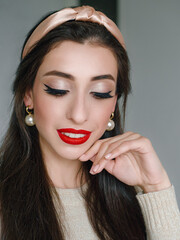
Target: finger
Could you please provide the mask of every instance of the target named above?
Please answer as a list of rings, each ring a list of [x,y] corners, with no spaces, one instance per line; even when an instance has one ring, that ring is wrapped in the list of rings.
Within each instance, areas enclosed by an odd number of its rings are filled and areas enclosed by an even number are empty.
[[[111,152],[111,158],[115,158],[121,155],[122,154],[123,154],[130,151],[136,151],[143,154],[147,153],[147,143],[146,145],[147,141],[149,145],[150,141],[147,139],[141,136],[142,137],[140,137],[136,139],[131,140],[127,140],[123,142],[118,146],[120,147],[118,147]]]
[[[113,137],[105,139],[100,140],[87,151],[84,155],[79,158],[81,161],[85,161],[89,159],[96,154],[97,154],[95,162],[96,165],[100,159],[104,156],[105,152],[107,152],[110,145],[120,140],[122,140],[129,136],[133,134],[132,132],[126,132],[126,133]]]
[[[112,164],[113,166],[112,160],[113,162],[115,161],[111,159],[114,158],[119,157],[122,155],[129,152],[134,151],[144,154],[148,153],[151,146],[152,146],[150,140],[144,137],[137,134],[135,134],[134,137],[136,139],[127,140],[120,143],[118,147],[114,150],[112,151],[110,160],[104,157],[97,162],[96,163],[96,159],[90,171],[90,173],[94,174],[97,173],[101,172],[106,166],[108,164],[108,171],[111,171],[112,169]],[[111,168],[109,168],[110,164],[111,166]]]
[[[94,162],[96,158],[96,154],[95,156],[90,158],[89,160],[92,160],[90,161]]]
[[[108,157],[107,159],[106,155],[102,158],[98,160],[97,161],[97,157],[96,157],[94,162],[91,168],[90,173],[94,174],[97,173],[101,172],[105,167],[107,164],[107,162],[109,167],[109,161],[113,159],[114,158],[118,157],[122,154],[124,154],[128,152],[128,151],[137,150],[135,151],[140,150],[140,146],[142,149],[142,144],[144,139],[143,137],[137,134],[132,135],[124,141],[120,142],[117,142],[120,144],[111,152],[111,156],[110,158]]]
[[[125,133],[127,134],[120,135],[115,138],[114,136],[113,140],[115,139],[116,141],[107,141],[102,143],[99,149],[98,153],[95,158],[94,162],[91,168],[90,172],[95,172],[100,169],[98,167],[102,165],[104,167],[107,163],[107,161],[114,158],[111,153],[111,151],[119,147],[120,144],[124,141],[135,139],[139,138],[140,136],[140,135],[135,133],[129,132]]]
[[[99,149],[101,144],[101,140],[98,140],[89,150],[79,157],[79,160],[82,161],[86,161],[90,159],[96,155]]]
[[[116,152],[116,148],[118,148],[122,143],[126,141],[133,140],[137,139],[141,137],[140,135],[136,133],[133,133],[117,141],[110,144],[109,143],[109,147],[104,155],[105,156],[101,156],[104,157],[106,159],[113,159],[114,157],[112,153],[114,153],[115,150]]]
[[[108,163],[108,169],[106,170],[110,173],[111,173],[115,163],[115,161],[111,159],[107,160],[108,159],[102,159],[97,165],[93,165],[90,170],[90,173],[94,175],[95,174],[100,173],[107,165]]]
[[[105,161],[105,162],[110,159],[112,159],[115,157],[112,154],[112,152],[116,151],[124,141],[127,141],[137,139],[141,137],[139,134],[134,133],[130,133],[130,134],[125,135],[122,137],[117,139],[115,142],[109,143],[109,141],[102,143],[102,144],[96,157],[94,162],[93,167],[98,164],[100,164],[100,162]]]

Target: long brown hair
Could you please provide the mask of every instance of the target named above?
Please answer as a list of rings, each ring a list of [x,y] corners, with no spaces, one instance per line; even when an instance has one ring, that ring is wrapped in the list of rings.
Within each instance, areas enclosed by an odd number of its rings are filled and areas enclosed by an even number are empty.
[[[102,138],[111,137],[123,133],[123,120],[124,120],[127,96],[131,89],[129,78],[129,63],[127,54],[125,50],[115,38],[109,33],[105,27],[96,23],[79,21],[69,21],[52,30],[37,43],[25,58],[21,61],[17,70],[16,77],[13,85],[14,101],[12,116],[9,127],[0,150],[1,167],[0,165],[0,204],[1,240],[33,240],[31,239],[56,240],[64,239],[63,217],[57,215],[54,199],[55,188],[52,187],[44,165],[39,142],[38,132],[35,126],[31,127],[27,127],[24,122],[25,114],[25,106],[23,100],[26,90],[32,88],[36,74],[46,54],[59,43],[63,41],[69,40],[80,43],[88,42],[104,46],[112,50],[116,57],[118,62],[118,71],[117,94],[121,104],[119,109],[118,103],[116,106],[114,119],[116,126],[114,130],[110,132],[105,132]],[[82,192],[86,205],[89,220],[99,239],[106,240],[123,240],[136,239],[141,240],[146,239],[145,227],[140,208],[136,199],[136,193],[133,187],[126,185],[104,170],[100,173],[92,176],[89,172],[92,164],[90,160],[82,164],[82,180],[85,175],[88,185],[87,191]],[[34,27],[29,34],[27,39],[32,32]]]

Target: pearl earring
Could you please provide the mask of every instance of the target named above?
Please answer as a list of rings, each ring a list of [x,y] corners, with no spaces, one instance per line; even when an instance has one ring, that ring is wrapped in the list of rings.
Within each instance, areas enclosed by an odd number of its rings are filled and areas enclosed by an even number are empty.
[[[27,105],[26,110],[26,111],[28,115],[26,115],[25,120],[26,125],[29,126],[34,126],[35,125],[34,116],[30,111],[29,113],[29,108]]]
[[[112,120],[114,116],[114,113],[112,113],[109,121],[107,125],[107,126],[106,130],[109,131],[113,130],[115,126],[115,124],[113,120]]]

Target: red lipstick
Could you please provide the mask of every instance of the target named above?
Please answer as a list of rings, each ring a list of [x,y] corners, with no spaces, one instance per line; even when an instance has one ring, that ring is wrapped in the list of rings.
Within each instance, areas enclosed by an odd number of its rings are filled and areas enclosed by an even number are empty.
[[[90,131],[82,130],[78,130],[70,128],[67,128],[63,129],[59,129],[57,130],[58,134],[62,141],[66,142],[64,143],[75,145],[82,144],[88,140],[90,136],[91,132]]]

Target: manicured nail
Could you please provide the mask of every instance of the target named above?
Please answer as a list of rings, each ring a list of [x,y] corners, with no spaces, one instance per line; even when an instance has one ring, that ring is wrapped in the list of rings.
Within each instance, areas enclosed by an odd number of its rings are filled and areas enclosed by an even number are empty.
[[[99,167],[99,164],[98,164],[94,166],[93,166],[90,171],[90,173],[96,173]]]
[[[110,153],[106,155],[105,156],[106,159],[111,159],[109,158],[113,155]]]

